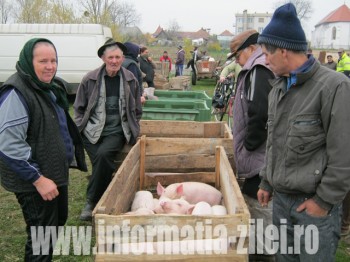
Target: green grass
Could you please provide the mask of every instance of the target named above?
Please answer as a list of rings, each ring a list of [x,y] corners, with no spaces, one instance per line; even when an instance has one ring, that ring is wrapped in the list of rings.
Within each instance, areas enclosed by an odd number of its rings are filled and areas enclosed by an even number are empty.
[[[25,225],[19,204],[17,202],[14,194],[7,192],[0,186],[0,262],[8,262],[23,261],[24,253],[24,245],[26,240]],[[87,178],[88,173],[81,172],[75,169],[71,169],[70,172],[69,197],[69,215],[67,225],[74,226],[89,226],[92,224],[88,222],[83,222],[79,220],[80,213],[85,203],[85,195],[87,183],[88,182]],[[336,261],[341,262],[345,262],[350,260],[350,239],[345,239],[340,242],[337,254]],[[192,90],[206,91],[209,96],[212,96],[215,85],[215,79],[205,79],[198,82],[196,86],[192,86]],[[53,261],[59,262],[86,261],[86,262],[93,261],[93,255],[85,256],[78,256],[70,255],[68,256],[54,256]],[[91,166],[89,164],[89,171],[91,170]],[[72,250],[70,254],[74,254]]]

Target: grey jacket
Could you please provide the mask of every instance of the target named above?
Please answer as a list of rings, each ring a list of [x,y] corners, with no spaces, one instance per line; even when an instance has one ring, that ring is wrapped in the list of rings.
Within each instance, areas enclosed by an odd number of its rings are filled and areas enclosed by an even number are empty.
[[[105,70],[105,65],[102,66],[88,73],[83,79],[77,90],[76,97],[73,107],[75,120],[80,132],[82,132],[86,126],[91,115],[96,106],[99,96],[102,76]],[[142,115],[142,110],[138,82],[133,74],[125,68],[121,67],[121,72],[125,91],[126,103],[125,107],[126,115],[126,119],[122,119],[122,121],[127,122],[130,128],[131,134],[131,139],[127,142],[130,144],[134,144],[139,134],[140,128],[139,122]]]
[[[297,82],[286,92],[286,78],[282,77],[271,81],[273,86],[269,96],[268,123],[268,135],[266,155],[266,165],[260,174],[263,178],[260,188],[272,192],[272,188],[278,192],[293,194],[304,194],[313,198],[322,208],[329,209],[334,205],[341,202],[350,188],[350,141],[349,137],[350,123],[350,80],[344,75],[333,71],[315,62],[307,73],[297,73]]]

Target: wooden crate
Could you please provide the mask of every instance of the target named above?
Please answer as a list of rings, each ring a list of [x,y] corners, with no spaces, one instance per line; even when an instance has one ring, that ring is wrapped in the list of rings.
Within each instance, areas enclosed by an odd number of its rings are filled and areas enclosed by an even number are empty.
[[[184,138],[147,138],[143,136],[131,150],[114,176],[112,181],[93,212],[95,226],[97,251],[95,261],[163,261],[167,260],[186,261],[248,261],[247,249],[248,245],[248,237],[238,239],[244,232],[241,227],[248,229],[250,215],[223,147],[219,146],[213,146],[209,139],[205,138],[188,139]],[[202,216],[161,214],[141,216],[122,215],[129,210],[136,191],[141,189],[153,191],[158,181],[164,185],[184,181],[195,181],[207,183],[215,186],[223,193],[223,201],[229,215],[219,216]],[[195,235],[193,242],[189,233],[200,225],[204,228],[206,236],[202,239],[199,235]],[[214,232],[219,228],[228,234],[220,240]],[[164,236],[170,236],[180,241],[167,242],[163,240]],[[238,252],[237,246],[246,249]],[[214,242],[222,248],[215,249]],[[137,233],[133,239],[131,232]],[[189,234],[181,235],[183,231]],[[109,243],[115,241],[114,246]],[[111,235],[114,229],[115,236]],[[143,233],[148,234],[145,238]],[[164,252],[168,248],[168,253]],[[176,233],[180,233],[179,237]]]
[[[190,144],[192,139],[204,138],[210,139],[209,142],[211,147],[219,146],[223,146],[232,168],[235,173],[235,167],[233,149],[233,138],[231,129],[228,126],[226,122],[209,122],[187,121],[177,121],[155,120],[140,120],[140,136],[144,135],[148,138],[164,137],[173,138],[187,138],[191,140],[187,141],[183,141]],[[118,159],[119,164],[124,160],[127,154],[131,150],[131,146],[126,145],[123,150]]]

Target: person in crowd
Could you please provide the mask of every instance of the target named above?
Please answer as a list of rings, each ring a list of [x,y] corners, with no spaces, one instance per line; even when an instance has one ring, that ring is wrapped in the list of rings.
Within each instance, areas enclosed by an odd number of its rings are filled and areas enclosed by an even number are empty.
[[[82,135],[84,145],[92,164],[92,173],[88,183],[86,197],[86,204],[80,215],[80,220],[89,221],[92,219],[92,212],[96,204],[100,199],[112,179],[112,175],[117,167],[115,159],[121,151],[126,143],[132,145],[136,142],[140,129],[139,121],[140,121],[142,114],[139,83],[132,72],[122,67],[124,58],[123,53],[127,53],[127,48],[121,43],[109,38],[104,45],[99,48],[97,53],[103,62],[102,66],[86,74],[82,80],[78,88],[75,101],[73,106],[75,121]]]
[[[267,205],[273,194],[273,223],[279,230],[279,239],[273,239],[280,242],[284,241],[286,247],[293,247],[297,244],[299,248],[286,252],[280,244],[276,256],[277,261],[334,261],[340,233],[340,224],[341,204],[350,187],[350,163],[348,158],[350,151],[350,141],[347,137],[350,129],[350,81],[346,76],[327,69],[323,66],[312,56],[307,56],[307,41],[295,8],[291,2],[276,9],[269,24],[264,29],[258,39],[258,43],[262,45],[263,52],[266,56],[266,63],[279,78],[272,82],[273,87],[270,93],[267,126],[268,130],[267,147],[265,166],[260,173],[262,179],[258,193],[258,199],[262,206]],[[315,239],[307,232],[311,227],[318,231]],[[319,248],[310,251],[307,245],[311,242]]]
[[[273,79],[274,75],[265,63],[265,56],[257,42],[259,34],[256,30],[251,29],[243,32],[235,36],[230,43],[231,55],[229,58],[234,57],[237,64],[239,64],[242,68],[236,80],[236,93],[233,108],[233,126],[232,131],[234,139],[234,154],[238,177],[244,178],[242,190],[253,219],[263,219],[265,226],[272,223],[272,208],[270,204],[269,209],[261,209],[257,199],[257,194],[261,180],[259,174],[264,165],[266,146],[267,133],[266,126],[267,123],[268,97],[271,87],[269,80]],[[273,257],[267,257],[265,259],[273,260]],[[253,254],[257,252],[249,251]],[[254,258],[254,254],[249,255]],[[264,254],[268,255],[266,251]]]
[[[307,54],[309,55],[313,55],[313,50],[310,48],[307,49]]]
[[[146,82],[148,87],[154,87],[154,83],[155,71],[156,66],[153,61],[149,53],[149,52],[148,48],[144,46],[140,48],[140,55],[138,58],[140,64],[140,68],[141,70],[145,75],[144,79],[143,77],[144,82]]]
[[[141,99],[141,104],[145,104],[146,98],[144,94],[142,83],[142,72],[139,65],[138,56],[140,52],[140,47],[137,45],[133,43],[129,42],[125,42],[124,45],[127,49],[125,56],[125,58],[122,64],[122,66],[132,72],[138,81],[140,89]]]
[[[68,179],[69,167],[74,165],[83,171],[87,171],[82,140],[78,130],[68,112],[69,106],[64,85],[61,81],[55,78],[58,61],[56,48],[52,42],[44,38],[34,38],[26,42],[19,55],[19,60],[16,65],[16,72],[0,87],[0,124],[1,128],[0,137],[0,178],[2,186],[7,190],[15,194],[18,202],[21,207],[26,225],[27,241],[25,247],[25,261],[52,261],[53,247],[51,240],[42,245],[42,253],[40,247],[36,248],[32,240],[32,231],[39,232],[39,227],[56,227],[56,234],[58,234],[58,227],[65,225],[68,215]]]
[[[171,71],[172,65],[172,61],[170,57],[169,58],[168,53],[166,50],[162,53],[164,54],[160,57],[160,62],[165,62],[169,63],[169,72]]]
[[[237,78],[242,68],[241,67],[234,59],[233,61],[231,61],[222,69],[220,73],[219,80],[220,83],[224,82],[226,78],[238,79]]]
[[[350,58],[342,47],[338,51],[339,59],[337,65],[336,71],[344,74],[348,77],[350,77]]]
[[[333,59],[332,55],[327,55],[327,62],[328,63],[322,64],[326,67],[333,70],[336,70],[337,66],[337,63],[333,61]]]
[[[192,55],[192,57],[187,64],[186,69],[187,69],[191,66],[192,71],[196,71],[195,70],[194,66],[196,61],[200,60],[200,55],[198,53],[198,47],[196,46],[195,45],[193,51],[190,51]]]
[[[183,74],[183,70],[185,59],[185,52],[180,44],[178,47],[177,56],[175,64],[175,70],[176,68],[175,76],[182,76]]]

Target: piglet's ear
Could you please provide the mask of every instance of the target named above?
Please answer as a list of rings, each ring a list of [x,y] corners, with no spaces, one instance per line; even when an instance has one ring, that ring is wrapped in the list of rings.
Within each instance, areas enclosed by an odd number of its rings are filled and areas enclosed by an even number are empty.
[[[157,187],[157,193],[160,197],[162,195],[164,191],[164,187],[159,183],[161,182],[158,182]]]
[[[176,191],[177,195],[183,196],[182,195],[184,194],[183,189],[183,184],[179,184],[181,185],[177,186]]]
[[[196,205],[191,205],[187,211],[187,214],[192,214],[193,210],[195,206]]]

